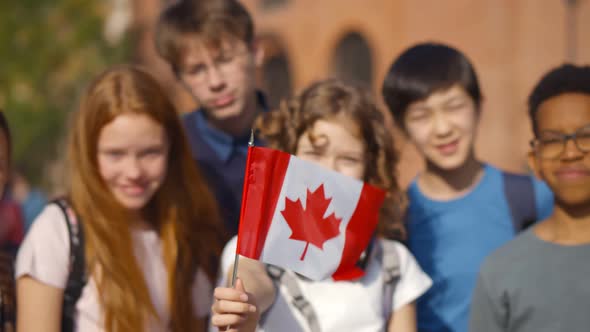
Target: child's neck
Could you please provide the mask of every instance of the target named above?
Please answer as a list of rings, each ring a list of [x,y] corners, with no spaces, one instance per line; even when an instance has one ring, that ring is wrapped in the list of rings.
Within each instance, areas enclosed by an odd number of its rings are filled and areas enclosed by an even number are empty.
[[[590,243],[590,204],[578,206],[564,206],[558,203],[555,206],[552,216],[547,220],[536,227],[535,234],[545,241],[563,245],[577,245]]]
[[[155,227],[151,224],[148,222],[144,220],[138,220],[131,223],[131,227],[136,230],[141,231],[155,230]]]
[[[437,200],[449,200],[454,199],[463,195],[470,191],[479,181],[483,173],[483,165],[471,155],[462,166],[451,170],[442,169],[427,161],[426,170],[418,177],[418,185],[423,194],[430,198]]]
[[[134,211],[129,213],[129,225],[130,225],[132,229],[141,231],[150,230],[154,230],[155,228],[153,224],[146,217],[146,212],[144,211]]]

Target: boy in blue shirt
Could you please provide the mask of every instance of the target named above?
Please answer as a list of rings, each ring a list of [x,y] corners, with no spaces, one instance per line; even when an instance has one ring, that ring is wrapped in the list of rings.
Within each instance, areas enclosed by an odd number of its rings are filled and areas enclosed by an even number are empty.
[[[237,233],[248,143],[253,122],[259,113],[267,108],[262,93],[256,89],[256,68],[262,64],[263,53],[254,40],[254,25],[251,16],[238,0],[186,0],[175,2],[162,12],[156,28],[156,44],[158,52],[170,65],[176,76],[200,105],[199,109],[185,115],[183,121],[194,158],[202,171],[218,201],[229,237]]]
[[[480,116],[482,97],[474,68],[466,56],[456,49],[441,44],[423,43],[407,49],[393,62],[383,84],[382,95],[397,124],[425,159],[426,169],[413,180],[408,190],[409,205],[406,218],[409,247],[423,269],[433,279],[433,287],[417,302],[418,326],[419,331],[442,331],[467,332],[470,303],[480,265],[487,255],[514,237],[516,233],[538,217],[543,218],[550,214],[553,196],[545,185],[527,176],[506,173],[476,158],[474,150],[474,140]]]
[[[563,65],[550,71],[539,82],[529,97],[529,112],[535,136],[529,156],[529,164],[539,178],[544,179],[555,195],[554,212],[550,217],[540,222],[487,258],[483,266],[474,295],[471,313],[470,332],[532,332],[555,331],[588,331],[590,327],[590,316],[587,311],[590,306],[590,284],[586,279],[590,272],[588,261],[590,254],[590,66]]]

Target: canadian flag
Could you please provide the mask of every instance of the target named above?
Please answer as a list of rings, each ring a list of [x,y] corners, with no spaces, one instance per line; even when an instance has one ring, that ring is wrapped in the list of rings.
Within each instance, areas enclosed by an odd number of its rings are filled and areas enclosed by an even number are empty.
[[[247,161],[237,248],[237,253],[241,255],[292,270],[314,280],[320,280],[331,277],[335,280],[347,280],[361,277],[365,272],[355,265],[370,242],[377,224],[379,212],[385,196],[385,192],[375,187],[283,152],[263,147],[250,147]]]

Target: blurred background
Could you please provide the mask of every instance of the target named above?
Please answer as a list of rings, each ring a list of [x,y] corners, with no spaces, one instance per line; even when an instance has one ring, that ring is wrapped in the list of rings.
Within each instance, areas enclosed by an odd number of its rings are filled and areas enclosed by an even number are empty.
[[[243,0],[254,17],[259,41],[265,51],[265,63],[259,75],[261,88],[269,93],[271,105],[276,106],[282,97],[292,95],[314,80],[330,76],[359,82],[372,90],[378,99],[382,79],[394,57],[416,42],[437,41],[448,43],[464,51],[475,64],[485,98],[477,146],[478,155],[483,159],[508,170],[523,172],[527,170],[525,159],[531,132],[526,112],[526,99],[534,83],[549,69],[566,61],[582,64],[590,64],[590,0]],[[13,127],[17,170],[32,184],[50,192],[58,191],[62,182],[64,143],[69,113],[75,109],[80,92],[92,77],[113,63],[131,62],[143,64],[158,76],[181,113],[193,110],[197,105],[175,81],[167,66],[156,55],[153,43],[153,27],[161,8],[171,1],[156,0],[2,0],[0,6],[0,106],[4,109]],[[403,159],[399,170],[404,185],[422,168],[418,155],[395,133]]]

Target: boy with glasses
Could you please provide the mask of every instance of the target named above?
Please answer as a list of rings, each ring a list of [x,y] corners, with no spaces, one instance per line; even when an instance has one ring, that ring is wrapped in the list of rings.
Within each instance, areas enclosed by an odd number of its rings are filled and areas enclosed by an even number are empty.
[[[529,163],[538,177],[545,180],[555,195],[554,213],[490,256],[483,265],[474,296],[471,314],[470,331],[479,332],[587,331],[590,327],[590,285],[586,278],[590,273],[588,261],[590,254],[590,68],[565,65],[551,71],[542,78],[529,97],[529,111],[535,136],[529,156]]]
[[[200,105],[199,109],[184,116],[183,120],[188,138],[191,144],[193,156],[204,173],[219,203],[226,227],[230,235],[236,235],[240,210],[242,188],[249,136],[254,119],[266,106],[263,95],[256,88],[255,68],[262,63],[263,54],[254,42],[254,29],[252,19],[242,4],[235,0],[185,0],[176,2],[162,13],[156,29],[156,44],[158,52],[170,65],[177,78],[191,93]]]

